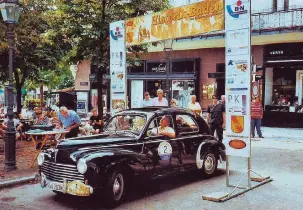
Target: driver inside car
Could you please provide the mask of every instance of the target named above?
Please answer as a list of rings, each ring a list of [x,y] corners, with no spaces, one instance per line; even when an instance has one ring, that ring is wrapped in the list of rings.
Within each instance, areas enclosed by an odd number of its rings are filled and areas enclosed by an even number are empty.
[[[160,126],[158,127],[156,127],[151,130],[151,134],[154,135],[162,135],[166,136],[170,138],[175,138],[175,132],[173,128],[169,127],[170,121],[168,117],[167,116],[163,116],[160,121]]]

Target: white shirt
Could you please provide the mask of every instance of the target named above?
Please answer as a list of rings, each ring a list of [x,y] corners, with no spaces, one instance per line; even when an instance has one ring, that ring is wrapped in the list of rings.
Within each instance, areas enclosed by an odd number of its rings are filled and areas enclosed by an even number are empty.
[[[161,101],[159,101],[158,97],[154,97],[156,98],[153,98],[152,102],[152,106],[168,106],[168,102],[166,98],[163,97]]]
[[[201,107],[199,103],[197,102],[196,101],[194,105],[192,102],[189,102],[187,108],[190,110],[201,110]]]
[[[153,100],[152,99],[146,100],[145,98],[142,102],[141,107],[148,107],[153,105]]]
[[[175,133],[174,129],[170,127],[167,126],[163,128],[162,129],[160,125],[158,128],[156,127],[151,130],[151,134],[152,133],[156,135],[158,135],[162,132],[169,133]]]

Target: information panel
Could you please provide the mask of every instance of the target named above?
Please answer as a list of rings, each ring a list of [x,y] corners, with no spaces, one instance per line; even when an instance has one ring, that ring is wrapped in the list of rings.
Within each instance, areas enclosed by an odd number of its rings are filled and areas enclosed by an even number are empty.
[[[111,112],[114,113],[120,110],[124,110],[126,107],[126,92],[127,94],[126,85],[126,59],[125,36],[125,21],[118,21],[110,24],[110,66],[111,84],[110,88],[111,94]]]
[[[225,0],[225,16],[226,50],[226,128],[226,139],[223,141],[227,149],[227,155],[243,157],[250,157],[250,151],[251,147],[250,136],[251,125],[250,114],[251,90],[251,12],[251,7],[250,0]]]

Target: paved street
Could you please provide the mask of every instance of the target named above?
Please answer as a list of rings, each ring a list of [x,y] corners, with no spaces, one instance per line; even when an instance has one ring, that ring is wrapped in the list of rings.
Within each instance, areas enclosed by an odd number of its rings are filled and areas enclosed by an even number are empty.
[[[253,141],[253,154],[252,163],[254,171],[266,175],[271,175],[275,180],[254,190],[224,203],[215,203],[201,200],[201,196],[214,192],[232,190],[225,188],[225,170],[221,169],[215,177],[206,181],[196,173],[191,173],[176,177],[161,180],[154,182],[152,188],[134,188],[127,201],[117,208],[122,210],[129,209],[245,209],[302,209],[303,201],[301,198],[303,184],[301,181],[303,173],[303,163],[301,160],[303,156],[303,141],[285,141],[264,140],[260,141]],[[99,209],[103,209],[102,201],[95,198],[79,198],[71,196],[58,196],[46,189],[41,189],[38,183],[34,185],[26,185],[0,191],[0,209]],[[232,160],[231,168],[245,168],[241,166],[243,160]],[[237,173],[233,171],[233,179]]]

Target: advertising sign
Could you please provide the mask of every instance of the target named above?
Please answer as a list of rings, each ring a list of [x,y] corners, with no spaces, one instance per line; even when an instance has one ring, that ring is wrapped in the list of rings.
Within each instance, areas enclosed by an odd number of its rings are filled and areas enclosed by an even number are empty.
[[[193,36],[200,34],[207,33],[224,29],[224,5],[223,0],[207,0],[180,7],[169,9],[165,11],[126,20],[126,45],[137,45],[145,43],[154,42],[169,39],[179,38]]]
[[[251,8],[249,0],[225,0],[225,19],[226,41],[226,135],[227,137],[224,141],[227,151],[227,155],[243,157],[250,157],[250,120],[251,84],[251,19],[250,12]]]
[[[126,105],[126,93],[127,95],[126,86],[126,59],[125,36],[125,28],[124,21],[118,21],[110,24],[110,66],[111,84],[110,88],[111,92],[111,112],[115,113],[116,112],[125,109]]]

